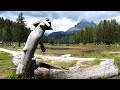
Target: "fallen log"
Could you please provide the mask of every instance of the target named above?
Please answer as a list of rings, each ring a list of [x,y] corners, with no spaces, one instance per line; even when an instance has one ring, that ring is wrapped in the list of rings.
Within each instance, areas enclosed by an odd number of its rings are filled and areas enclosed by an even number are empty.
[[[34,75],[36,78],[45,79],[103,79],[111,77],[119,74],[119,70],[116,63],[115,63],[114,59],[110,60],[107,60],[102,62],[98,65],[86,68],[79,68],[73,67],[75,68],[70,68],[67,70],[60,68],[50,68],[40,67],[40,66],[36,69],[34,71]]]

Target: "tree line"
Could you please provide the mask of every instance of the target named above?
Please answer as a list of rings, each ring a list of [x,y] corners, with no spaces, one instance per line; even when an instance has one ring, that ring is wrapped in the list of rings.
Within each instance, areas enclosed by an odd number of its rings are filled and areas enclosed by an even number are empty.
[[[30,28],[24,27],[26,26],[25,21],[25,16],[24,18],[22,11],[18,16],[18,18],[16,18],[16,22],[14,22],[8,19],[4,19],[3,17],[0,17],[0,41],[4,42],[6,44],[11,45],[12,42],[18,42],[18,44],[19,48],[22,42],[26,42],[28,36],[30,32]]]
[[[86,44],[90,43],[99,44],[104,44],[108,45],[118,43],[120,43],[120,26],[116,20],[114,19],[110,19],[112,20],[106,20],[100,21],[98,25],[95,27],[86,27],[85,29],[81,30],[80,31],[80,32],[72,34],[72,35],[64,37],[65,38],[58,39],[45,37],[46,41],[47,42],[53,44],[77,44],[81,43]]]
[[[118,22],[114,19],[110,19],[112,20],[104,20],[99,22],[99,24],[95,27],[87,27],[84,29],[80,30],[80,31],[69,36],[67,36],[63,38],[58,39],[52,38],[48,38],[48,37],[44,35],[43,40],[44,43],[57,44],[79,44],[81,43],[86,44],[90,43],[99,44],[104,44],[108,45],[118,43],[120,43],[120,26]],[[26,27],[25,21],[25,17],[24,17],[22,12],[21,12],[16,19],[16,22],[14,22],[8,19],[4,19],[3,17],[0,17],[0,41],[5,42],[3,43],[10,44],[10,46],[12,42],[18,42],[18,46],[20,47],[20,45],[22,42],[26,42],[28,36],[31,30],[29,29],[31,28],[26,28],[25,25]]]

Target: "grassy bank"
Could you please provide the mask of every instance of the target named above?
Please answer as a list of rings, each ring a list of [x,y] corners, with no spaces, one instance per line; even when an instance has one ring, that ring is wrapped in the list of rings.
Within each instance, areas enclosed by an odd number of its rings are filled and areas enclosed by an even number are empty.
[[[13,55],[12,57],[9,53],[1,52],[0,53],[0,79],[15,79],[16,77],[15,72],[16,71],[11,69],[15,67],[14,66],[12,62]]]

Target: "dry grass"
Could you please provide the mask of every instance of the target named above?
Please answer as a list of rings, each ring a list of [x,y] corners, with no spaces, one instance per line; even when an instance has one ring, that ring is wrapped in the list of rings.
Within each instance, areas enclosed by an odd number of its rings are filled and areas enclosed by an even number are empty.
[[[100,53],[103,52],[108,51],[106,52],[113,51],[120,51],[120,46],[114,46],[116,45],[111,46],[103,45],[73,45],[69,46],[59,45],[60,46],[56,45],[53,45],[45,44],[46,50],[45,54],[44,52],[43,54],[39,48],[36,50],[36,53],[40,54],[49,55],[60,55],[67,54],[71,54],[71,56],[80,57],[80,56],[84,56],[88,54],[94,53],[98,54],[102,54]]]
[[[97,59],[93,61],[87,61],[81,62],[80,68],[85,68],[97,65],[101,64],[99,63],[102,61]]]
[[[48,64],[55,67],[67,69],[70,67],[73,67],[78,61],[73,60],[69,61],[56,61],[48,60],[44,60],[40,59],[41,62]]]

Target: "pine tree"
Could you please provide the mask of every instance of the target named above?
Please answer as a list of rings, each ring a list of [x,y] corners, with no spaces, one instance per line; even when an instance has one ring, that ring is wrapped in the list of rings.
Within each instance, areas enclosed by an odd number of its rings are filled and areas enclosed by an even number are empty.
[[[24,19],[22,11],[18,16],[17,20],[18,28],[17,32],[18,34],[18,39],[17,37],[18,41],[17,39],[18,43],[19,48],[21,46],[21,42],[24,41],[24,37],[26,36],[25,25],[25,20],[24,22],[25,17]]]

